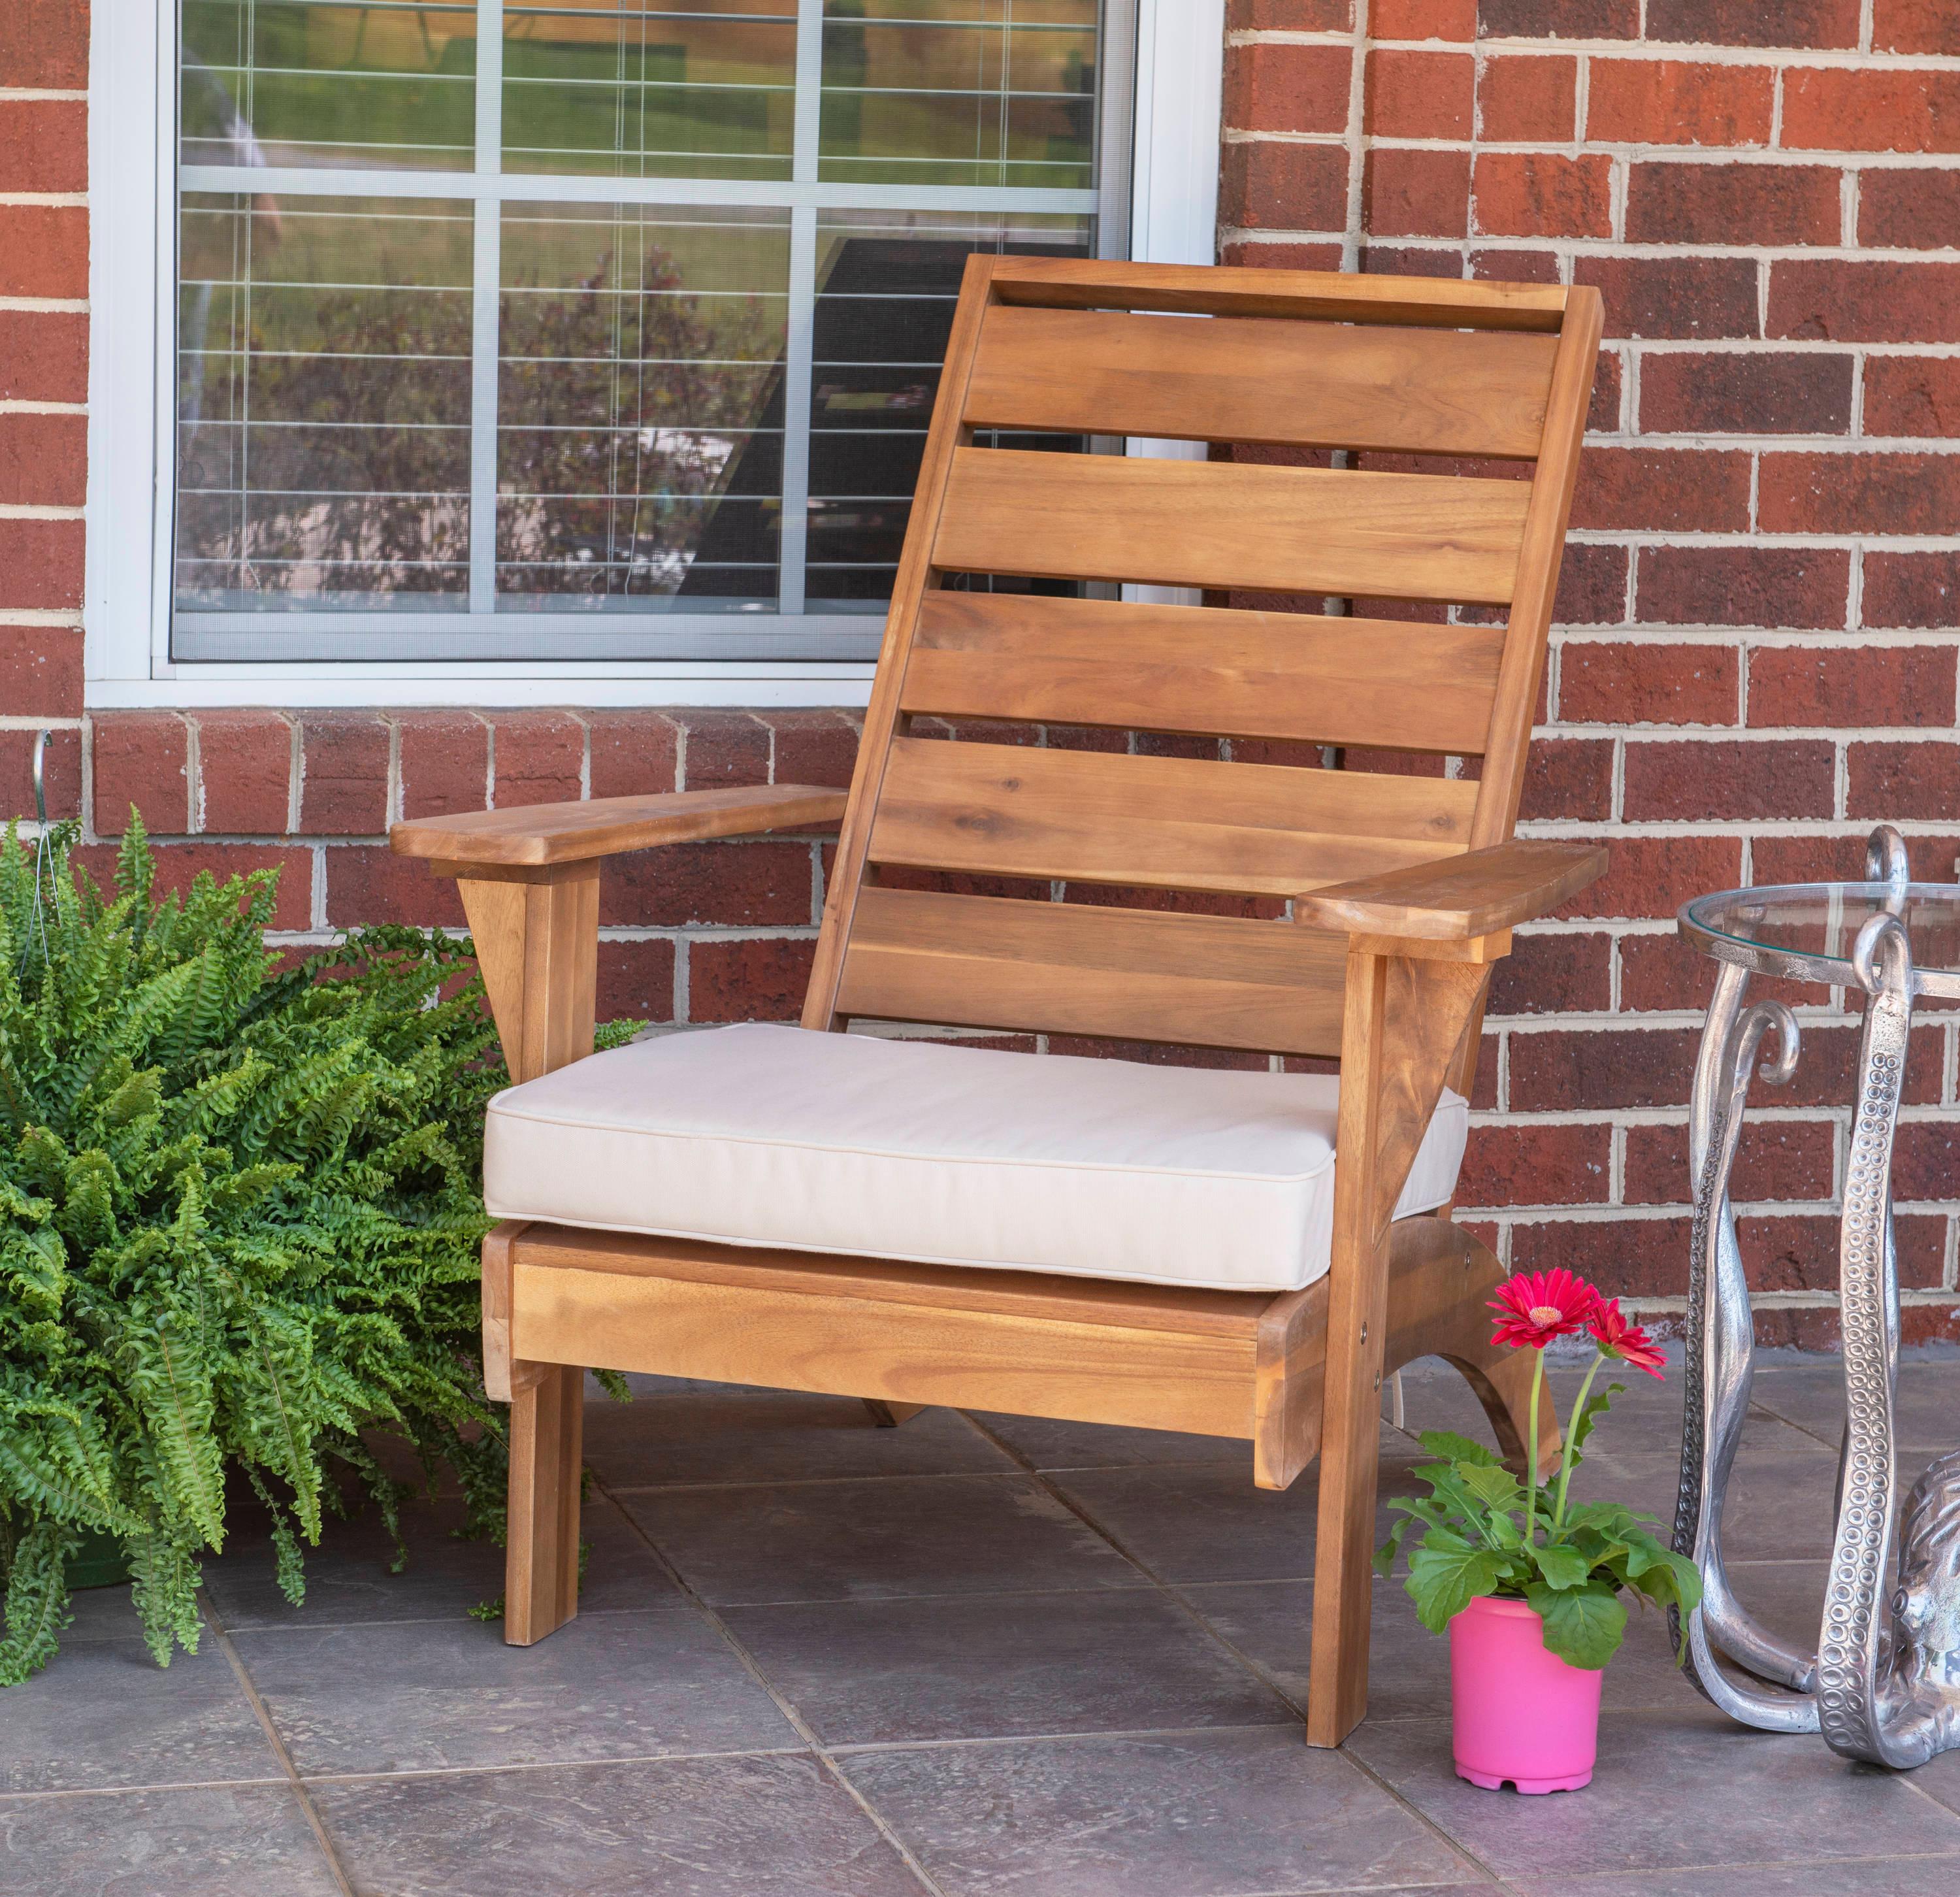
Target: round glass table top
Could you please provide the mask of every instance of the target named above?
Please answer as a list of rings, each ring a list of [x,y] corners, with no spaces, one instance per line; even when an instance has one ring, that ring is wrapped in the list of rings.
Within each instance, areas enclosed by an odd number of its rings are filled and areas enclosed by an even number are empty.
[[[1677,919],[1681,935],[1706,954],[1761,973],[1838,986],[1859,986],[1849,960],[1860,931],[1871,915],[1888,909],[1898,914],[1907,927],[1917,992],[1960,998],[1960,885],[1864,882],[1774,886],[1726,891],[1699,896],[1683,906]]]

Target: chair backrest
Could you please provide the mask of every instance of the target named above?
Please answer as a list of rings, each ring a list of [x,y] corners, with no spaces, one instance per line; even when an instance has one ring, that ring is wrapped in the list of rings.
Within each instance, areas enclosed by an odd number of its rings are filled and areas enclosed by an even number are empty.
[[[1597,293],[1583,288],[975,256],[967,266],[828,896],[804,1023],[834,1028],[859,1017],[1327,1055],[1340,1049],[1344,941],[1269,921],[1057,899],[1083,884],[1273,898],[1504,841],[1514,824],[1601,326]],[[1177,746],[1069,749],[915,736],[918,718],[1041,724],[1462,756],[1482,760],[1475,778],[1375,773],[1160,753]],[[984,590],[1004,577],[1506,608],[1503,623],[1433,622]],[[975,445],[976,430],[1252,444],[1287,453],[1251,462],[1198,461]],[[921,870],[960,874],[965,890],[919,886]]]

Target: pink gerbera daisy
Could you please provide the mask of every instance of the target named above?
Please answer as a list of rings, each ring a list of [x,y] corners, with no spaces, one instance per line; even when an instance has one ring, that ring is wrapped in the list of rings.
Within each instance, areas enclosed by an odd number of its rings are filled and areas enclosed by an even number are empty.
[[[1588,1327],[1603,1355],[1626,1362],[1658,1378],[1663,1377],[1666,1359],[1662,1353],[1653,1344],[1643,1329],[1629,1322],[1621,1312],[1618,1299],[1600,1301],[1589,1319]]]
[[[1575,1334],[1585,1329],[1601,1303],[1600,1295],[1594,1286],[1561,1268],[1547,1273],[1516,1275],[1500,1286],[1490,1307],[1499,1313],[1491,1342],[1513,1348],[1542,1349],[1555,1338]]]

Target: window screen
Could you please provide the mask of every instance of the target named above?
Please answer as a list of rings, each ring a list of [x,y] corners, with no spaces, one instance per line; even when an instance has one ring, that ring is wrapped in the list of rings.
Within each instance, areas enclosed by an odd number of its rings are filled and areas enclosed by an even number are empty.
[[[1118,226],[1128,104],[1126,0],[558,0],[182,1],[172,654],[179,660],[869,657],[901,543],[964,257],[974,250],[1090,256]]]

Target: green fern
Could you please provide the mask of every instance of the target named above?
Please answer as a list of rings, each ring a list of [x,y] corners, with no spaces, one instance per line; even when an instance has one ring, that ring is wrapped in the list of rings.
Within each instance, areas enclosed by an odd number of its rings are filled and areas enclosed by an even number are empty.
[[[301,1543],[317,1544],[324,1513],[345,1513],[344,1486],[367,1489],[397,1541],[402,1485],[383,1472],[362,1436],[379,1428],[406,1437],[426,1470],[446,1461],[460,1476],[471,1532],[501,1533],[504,1462],[501,1415],[485,1401],[479,1367],[478,1249],[485,1226],[477,1168],[482,1108],[504,1075],[466,943],[404,928],[376,928],[290,968],[262,941],[272,915],[276,874],[263,871],[156,900],[153,857],[133,821],[107,893],[72,865],[72,826],[56,832],[56,874],[40,879],[47,949],[43,954],[32,858],[10,826],[0,853],[0,1586],[6,1596],[0,1685],[16,1683],[47,1663],[70,1616],[63,1561],[88,1530],[125,1539],[146,1638],[160,1663],[196,1644],[200,1558],[224,1543],[228,1484],[239,1478],[269,1514],[279,1584],[296,1601],[304,1591]]]

